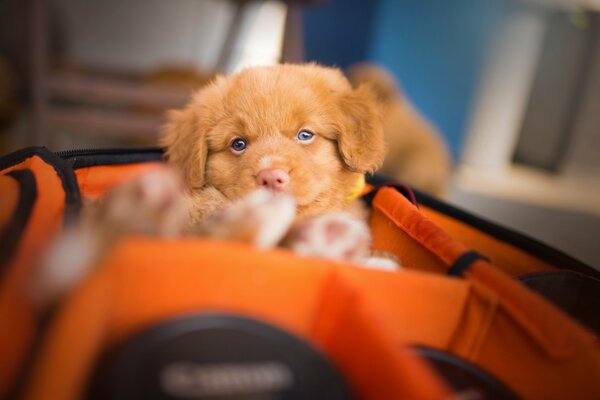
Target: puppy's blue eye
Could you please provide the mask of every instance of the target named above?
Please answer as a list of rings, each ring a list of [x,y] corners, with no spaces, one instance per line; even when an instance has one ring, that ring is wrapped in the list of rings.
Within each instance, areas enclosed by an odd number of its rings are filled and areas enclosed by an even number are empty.
[[[241,138],[237,138],[232,141],[230,145],[231,149],[235,152],[241,152],[245,150],[247,146],[247,144],[245,140]]]
[[[314,135],[312,132],[304,130],[301,130],[297,135],[297,139],[302,142],[307,142],[311,141],[314,137]]]

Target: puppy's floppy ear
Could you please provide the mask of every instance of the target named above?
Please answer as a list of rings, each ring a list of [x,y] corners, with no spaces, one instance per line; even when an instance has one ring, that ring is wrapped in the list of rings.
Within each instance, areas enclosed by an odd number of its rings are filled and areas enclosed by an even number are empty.
[[[211,82],[194,94],[189,104],[182,111],[170,111],[168,123],[165,130],[165,134],[160,143],[166,148],[165,154],[171,164],[180,171],[187,189],[192,190],[201,188],[205,182],[205,167],[208,152],[207,131],[213,126],[223,113],[222,106],[224,95],[229,85],[227,77],[217,75]]]
[[[368,86],[363,85],[356,89],[340,94],[339,104],[340,112],[339,122],[337,127],[338,133],[337,141],[340,154],[349,169],[363,173],[373,173],[382,165],[385,154],[384,136],[380,108],[375,95]]]
[[[169,111],[169,121],[165,129],[165,135],[161,140],[160,144],[166,148],[165,154],[169,161],[182,175],[185,185],[189,190],[202,187],[204,183],[204,174],[207,155],[207,147],[205,133],[201,127],[200,117],[196,108],[191,104],[181,111]]]

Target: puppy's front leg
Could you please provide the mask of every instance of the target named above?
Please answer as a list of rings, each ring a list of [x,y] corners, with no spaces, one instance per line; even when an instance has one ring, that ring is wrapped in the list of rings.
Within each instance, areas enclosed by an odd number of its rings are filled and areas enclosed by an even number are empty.
[[[192,233],[208,237],[235,240],[251,243],[260,248],[270,248],[276,246],[282,239],[290,227],[295,216],[295,201],[292,196],[281,193],[277,194],[263,189],[258,189],[240,200],[234,202],[205,219],[196,223],[192,229]]]

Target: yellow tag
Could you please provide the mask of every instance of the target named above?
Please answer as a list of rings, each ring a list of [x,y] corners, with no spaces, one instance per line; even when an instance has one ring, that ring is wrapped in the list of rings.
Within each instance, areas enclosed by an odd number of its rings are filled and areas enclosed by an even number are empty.
[[[359,197],[362,193],[366,185],[365,180],[365,178],[363,174],[358,174],[358,176],[354,186],[353,186],[351,191],[347,197],[347,200],[350,201],[355,199]]]

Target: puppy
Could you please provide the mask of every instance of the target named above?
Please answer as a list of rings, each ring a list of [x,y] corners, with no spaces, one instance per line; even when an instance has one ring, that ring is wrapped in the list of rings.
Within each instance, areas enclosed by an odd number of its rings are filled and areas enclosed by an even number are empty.
[[[382,107],[385,137],[388,147],[388,153],[380,171],[425,192],[442,197],[446,194],[451,171],[451,158],[447,145],[442,137],[428,121],[423,117],[403,94],[393,76],[386,70],[373,64],[361,63],[350,67],[347,72],[348,77],[354,86],[370,85],[375,92]]]
[[[311,64],[250,68],[236,75],[226,77],[220,76],[196,94],[184,110],[172,112],[163,143],[168,160],[184,177],[185,192],[190,206],[190,219],[193,225],[200,226],[213,215],[260,188],[275,194],[287,194],[296,201],[293,225],[284,240],[283,245],[304,253],[334,258],[359,260],[368,248],[369,236],[364,220],[364,214],[351,199],[364,179],[364,173],[376,171],[384,159],[385,149],[379,109],[375,96],[368,87],[352,88],[340,70]],[[313,239],[323,234],[326,240],[318,243],[349,242],[344,246],[327,246],[328,252]],[[280,218],[273,216],[260,224],[277,225]],[[237,225],[232,223],[232,231],[224,236],[236,236]],[[210,223],[211,229],[199,229],[205,234],[210,234],[216,224]]]
[[[309,64],[250,68],[236,75],[227,77],[219,76],[210,84],[198,92],[184,110],[172,112],[166,135],[162,143],[166,148],[167,160],[183,175],[186,192],[191,198],[191,214],[192,222],[204,219],[219,209],[261,187],[272,191],[292,194],[297,202],[297,218],[301,219],[335,211],[349,210],[351,203],[348,198],[366,172],[374,172],[382,163],[385,153],[383,135],[378,106],[372,92],[366,87],[353,89],[340,70]]]
[[[71,270],[76,272],[53,287],[66,288],[84,274],[86,267],[119,237],[131,233],[146,233],[162,235],[195,234],[218,238],[242,240],[264,248],[280,245],[303,254],[356,262],[391,269],[397,264],[388,260],[369,258],[370,235],[366,221],[366,213],[355,199],[364,185],[364,174],[379,169],[385,155],[384,139],[377,99],[368,87],[353,88],[340,70],[312,64],[249,68],[233,76],[219,76],[195,94],[184,110],[172,112],[162,143],[165,147],[168,163],[176,173],[165,171],[142,177],[110,192],[77,228],[87,233],[71,235],[79,239],[93,236],[86,243],[96,243],[95,250],[89,250]],[[65,261],[59,258],[47,264],[64,267]],[[53,281],[51,272],[42,281]],[[45,290],[54,293],[61,290]]]

